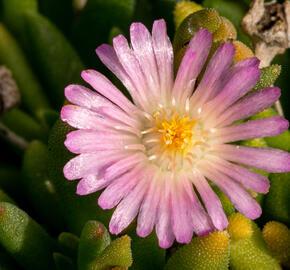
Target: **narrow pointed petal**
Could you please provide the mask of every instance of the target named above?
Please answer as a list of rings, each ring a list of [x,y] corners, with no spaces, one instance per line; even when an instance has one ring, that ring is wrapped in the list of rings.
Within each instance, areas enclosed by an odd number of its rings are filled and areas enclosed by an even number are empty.
[[[153,47],[157,63],[158,70],[160,82],[160,88],[162,100],[166,102],[166,98],[171,92],[173,81],[173,50],[172,45],[167,34],[165,21],[162,19],[160,20],[155,20],[153,26],[152,31],[152,35]]]
[[[216,229],[213,225],[209,216],[205,211],[198,198],[193,188],[192,184],[189,180],[185,179],[185,181],[183,181],[184,186],[184,190],[186,191],[190,204],[191,202],[192,208],[192,212],[191,210],[192,218],[192,222],[194,231],[198,236],[202,236]]]
[[[104,124],[104,120],[102,116],[99,114],[95,112],[82,107],[77,106],[73,105],[67,105],[62,108],[61,113],[61,120],[67,123],[71,126],[75,128],[82,129],[90,129],[97,130],[99,126]]]
[[[119,150],[124,151],[126,145],[134,144],[136,140],[135,136],[131,135],[127,135],[122,133],[114,133],[107,131],[81,130],[77,130],[71,132],[67,134],[66,139],[64,143],[68,150],[76,154],[93,152],[97,151],[114,150]]]
[[[230,200],[238,211],[242,214],[251,219],[255,219],[259,217],[262,211],[260,206],[258,203],[241,184],[236,182],[227,176],[214,169],[209,162],[204,162],[202,166],[202,171],[205,176],[209,179],[220,189],[221,189]]]
[[[116,106],[107,99],[85,87],[80,85],[71,84],[65,88],[65,95],[68,100],[72,103],[90,110],[96,111],[99,107],[104,106],[112,107]]]
[[[229,71],[229,78],[223,89],[219,93],[214,99],[205,104],[204,112],[204,116],[211,114],[215,116],[219,115],[222,111],[226,109],[240,98],[244,96],[258,81],[261,74],[261,70],[257,67],[252,67],[234,68],[233,66],[234,72]]]
[[[144,176],[144,172],[140,166],[137,166],[137,167],[128,172],[124,174],[114,181],[113,180],[109,180],[110,185],[103,191],[98,200],[98,202],[99,206],[103,209],[110,209],[116,206],[122,199],[128,195],[130,191],[132,191],[140,179],[141,180]]]
[[[271,106],[280,98],[281,92],[278,87],[269,87],[254,92],[249,94],[245,97],[227,109],[224,113],[219,116],[217,120],[212,122],[212,125],[218,126],[216,125],[225,126],[231,124],[236,121],[242,120],[262,111]]]
[[[166,182],[167,179],[160,179],[160,182],[163,181],[163,192],[161,192],[161,195],[158,210],[156,226],[156,232],[159,242],[159,246],[163,248],[167,248],[171,246],[173,243],[175,238],[171,227],[171,214],[170,193],[170,183]]]
[[[233,164],[233,163],[227,161],[222,159],[215,156],[211,156],[210,159],[212,162],[212,167],[221,172],[227,175],[235,180],[239,182],[248,188],[256,192],[262,193],[264,194],[268,192],[270,185],[268,178],[261,174],[253,171],[242,166]]]
[[[140,152],[136,152],[138,153],[132,154],[120,160],[111,166],[107,168],[106,172],[105,173],[104,178],[109,180],[112,179],[113,179],[121,175],[127,171],[132,169],[133,167],[142,162],[143,164],[148,160],[146,156],[142,153]]]
[[[140,205],[141,205],[144,195],[148,187],[148,185],[147,181],[148,177],[145,176],[144,178],[140,180],[133,190],[128,194],[128,196],[123,199],[117,207],[113,214],[109,225],[109,229],[112,234],[118,234],[121,232],[131,223],[138,213]]]
[[[135,86],[131,79],[121,64],[119,60],[113,47],[107,44],[101,44],[96,50],[96,52],[98,56],[105,66],[121,81],[128,91],[132,97],[135,104],[141,108],[142,108],[142,104],[140,102],[140,98]]]
[[[136,110],[135,106],[122,94],[120,90],[115,87],[105,76],[98,72],[94,70],[84,70],[81,75],[84,80],[89,84],[97,91],[111,101],[117,105],[125,111],[129,113],[131,113]]]
[[[189,243],[191,240],[193,235],[192,208],[191,202],[188,199],[188,197],[184,188],[180,183],[172,183],[173,186],[171,191],[171,204],[172,212],[171,219],[172,229],[177,241],[180,243]]]
[[[132,23],[130,27],[130,37],[132,46],[134,50],[134,53],[145,76],[149,89],[147,90],[151,91],[151,94],[159,98],[161,93],[160,92],[159,75],[157,67],[155,55],[152,44],[152,39],[150,34],[147,28],[141,23]]]
[[[211,59],[202,78],[202,79],[197,88],[193,94],[190,100],[190,104],[196,108],[196,109],[202,106],[206,102],[208,101],[214,96],[221,86],[222,82],[221,77],[224,76],[227,71],[233,62],[234,57],[235,53],[235,46],[231,43],[227,42],[220,46]]]
[[[66,163],[63,170],[64,176],[69,180],[73,180],[77,179],[93,174],[97,175],[103,168],[108,166],[116,162],[119,158],[124,156],[124,154],[119,152],[113,151],[104,151],[106,152],[94,153],[89,153],[81,154],[75,157]]]
[[[240,61],[235,64],[236,69],[237,68],[242,67],[250,67],[250,66],[258,68],[260,63],[260,60],[256,57],[250,57],[252,58],[247,58]]]
[[[147,94],[148,88],[146,77],[143,72],[137,59],[134,53],[130,48],[128,43],[126,39],[123,35],[119,35],[113,39],[113,45],[118,58],[121,64],[133,83],[135,88],[138,92],[140,98],[140,102],[146,109],[150,108]]]
[[[288,129],[289,125],[288,121],[284,118],[279,116],[271,117],[249,121],[241,124],[223,128],[218,129],[214,134],[213,142],[219,144],[254,138],[266,137],[275,136],[279,135]]]
[[[162,184],[158,183],[159,180],[155,174],[152,179],[148,192],[146,192],[145,197],[140,208],[138,219],[137,223],[138,223],[136,231],[139,236],[144,237],[148,236],[152,231],[155,223],[156,222],[158,206],[160,201],[161,192],[163,192],[162,188]]]
[[[97,175],[89,175],[80,180],[77,186],[77,191],[75,192],[79,195],[87,195],[93,193],[106,187],[110,182],[106,180],[102,177],[98,177]]]
[[[173,95],[177,101],[185,101],[189,97],[193,90],[194,83],[203,67],[209,53],[211,47],[212,39],[211,33],[207,30],[201,28],[194,36],[191,40],[189,44],[186,52],[183,58],[178,71],[174,85],[173,90]]]
[[[218,145],[213,147],[213,150],[216,151],[218,156],[225,159],[243,164],[263,170],[269,172],[279,173],[286,172],[290,171],[290,153],[283,151],[279,149],[258,147],[252,147],[229,145]]]
[[[201,197],[204,204],[208,213],[211,218],[213,224],[218,230],[222,230],[226,228],[228,224],[228,221],[223,209],[222,205],[218,197],[214,191],[212,189],[204,177],[198,172],[196,172],[192,178],[191,179],[191,180],[194,184],[198,192]]]

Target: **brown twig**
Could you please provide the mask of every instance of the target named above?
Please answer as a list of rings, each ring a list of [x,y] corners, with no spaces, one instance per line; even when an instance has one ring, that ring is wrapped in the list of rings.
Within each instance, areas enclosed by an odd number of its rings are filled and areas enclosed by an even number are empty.
[[[264,3],[264,0],[254,0],[251,5],[251,7],[248,12],[241,21],[241,26],[251,39],[256,57],[257,57],[261,60],[260,67],[264,67],[269,66],[274,57],[278,54],[284,53],[286,49],[290,47],[290,2],[286,0],[283,5],[275,1]],[[284,114],[280,103],[278,100],[275,104],[275,108],[280,116]]]

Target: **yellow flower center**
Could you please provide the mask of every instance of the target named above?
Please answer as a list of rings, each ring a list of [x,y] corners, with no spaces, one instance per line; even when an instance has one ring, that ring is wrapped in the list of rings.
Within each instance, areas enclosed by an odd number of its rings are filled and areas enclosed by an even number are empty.
[[[158,115],[154,115],[156,119],[157,129],[161,136],[160,140],[163,146],[163,150],[171,151],[175,153],[181,151],[179,152],[185,153],[188,148],[191,144],[193,135],[192,130],[197,120],[190,120],[188,116],[184,117],[177,115],[167,120],[164,116],[160,122]]]

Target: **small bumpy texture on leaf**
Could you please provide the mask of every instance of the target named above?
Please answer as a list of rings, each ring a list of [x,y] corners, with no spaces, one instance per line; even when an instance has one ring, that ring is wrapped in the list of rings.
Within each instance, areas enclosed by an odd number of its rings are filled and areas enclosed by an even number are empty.
[[[266,224],[263,229],[262,233],[265,241],[273,257],[275,258],[281,263],[286,266],[290,267],[290,232],[286,225],[282,223],[274,221],[271,221]]]
[[[215,231],[203,237],[196,237],[192,240],[190,244],[184,246],[178,250],[176,252],[168,261],[168,262],[164,269],[167,270],[174,270],[178,269],[187,270],[224,270],[228,269],[229,255],[229,251],[230,239],[229,234],[225,231]]]

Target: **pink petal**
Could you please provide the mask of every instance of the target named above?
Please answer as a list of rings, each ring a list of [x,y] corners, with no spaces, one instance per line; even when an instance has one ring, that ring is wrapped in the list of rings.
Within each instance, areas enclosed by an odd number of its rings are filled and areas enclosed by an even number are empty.
[[[118,108],[111,107],[105,106],[107,107],[99,107],[98,109],[98,113],[105,116],[106,118],[106,116],[112,119],[116,122],[122,123],[124,125],[129,125],[134,128],[135,128],[138,134],[140,134],[140,131],[137,129],[141,127],[141,125],[140,120],[135,118],[134,115],[130,115],[130,116],[126,113],[122,111]]]
[[[183,58],[178,71],[174,85],[173,90],[173,95],[177,101],[182,100],[183,102],[189,97],[192,92],[194,85],[194,83],[198,76],[206,60],[210,50],[212,42],[212,38],[211,33],[207,30],[201,28],[194,36],[191,40],[189,44],[186,52]]]
[[[80,180],[80,181],[77,186],[77,191],[75,192],[79,195],[87,195],[95,192],[102,189],[107,186],[110,182],[106,180],[102,177],[96,176],[98,175],[89,175]]]
[[[101,126],[105,124],[105,123],[104,117],[97,113],[93,111],[80,107],[73,105],[67,105],[62,108],[61,113],[61,119],[73,127],[80,129],[92,129],[96,130]],[[107,124],[109,122],[107,121],[106,121]]]
[[[111,107],[116,106],[108,100],[97,93],[85,87],[84,86],[71,84],[65,88],[65,95],[68,100],[72,103],[82,107],[84,107],[90,110],[96,111],[99,107],[103,106],[107,106]]]
[[[138,90],[139,100],[143,107],[147,109],[151,107],[149,105],[148,94],[148,87],[146,79],[147,74],[145,75],[142,70],[138,61],[135,56],[134,52],[130,48],[126,39],[123,35],[119,35],[113,39],[113,45],[118,58],[124,69],[130,78],[134,85],[137,92]],[[150,74],[147,75],[150,76]]]
[[[133,189],[140,180],[144,177],[144,173],[140,167],[139,165],[128,172],[124,174],[114,181],[112,180],[110,178],[109,182],[113,182],[103,191],[98,200],[98,202],[99,206],[103,209],[110,209],[116,206],[121,200],[122,199],[128,195],[130,191],[134,190]]]
[[[148,236],[152,231],[157,217],[157,212],[161,194],[162,190],[162,186],[159,182],[159,179],[155,176],[154,175],[151,181],[150,187],[148,191],[145,195],[145,197],[140,208],[139,214],[138,217],[138,223],[136,231],[139,236],[144,237]]]
[[[107,66],[110,71],[116,75],[116,76],[123,84],[129,92],[132,97],[134,102],[138,107],[142,108],[142,104],[140,102],[140,97],[131,79],[124,69],[119,60],[113,47],[107,44],[101,44],[96,50],[96,52],[103,64]]]
[[[105,76],[98,72],[94,70],[84,70],[81,75],[84,80],[89,84],[97,91],[128,113],[131,113],[136,110],[136,107],[122,94],[120,90],[115,87]]]
[[[67,134],[66,139],[64,143],[68,150],[75,154],[82,153],[86,153],[98,151],[111,150],[125,150],[126,145],[134,144],[136,140],[136,136],[128,135],[121,133],[115,133],[108,131],[109,132],[104,131],[84,130],[77,130],[71,132]]]
[[[157,63],[158,70],[160,82],[160,89],[163,102],[167,95],[171,94],[171,91],[173,83],[173,50],[172,45],[168,36],[167,37],[166,24],[162,18],[161,20],[156,20],[153,25],[152,34],[153,47]]]
[[[229,145],[218,145],[213,147],[213,150],[216,151],[218,156],[225,159],[243,164],[260,169],[265,171],[279,173],[286,172],[290,172],[290,153],[283,151],[279,149],[258,147],[252,147]]]
[[[269,117],[267,118],[254,120],[237,125],[232,126],[218,129],[214,134],[213,143],[225,143],[254,138],[276,136],[282,133],[288,129],[289,125],[288,121],[284,118],[279,116],[275,116],[273,117]]]
[[[148,188],[148,176],[145,176],[144,178],[140,180],[133,190],[128,194],[128,196],[123,199],[117,207],[113,214],[109,225],[109,229],[112,234],[118,234],[121,232],[131,223],[138,213],[139,208],[142,202],[144,195],[146,192]]]
[[[107,151],[105,152],[91,153],[81,154],[68,161],[64,167],[63,172],[65,177],[69,180],[73,180],[81,178],[87,176],[91,174],[97,175],[103,168],[110,165],[120,158],[124,156],[124,153],[113,151]]]
[[[255,219],[259,217],[262,211],[260,206],[258,203],[241,184],[237,183],[227,176],[214,169],[209,162],[205,162],[202,166],[202,173],[216,185],[220,189],[221,189],[230,200],[238,211],[242,214],[251,219]]]
[[[163,248],[167,248],[171,247],[173,243],[175,238],[173,233],[172,231],[171,222],[170,191],[171,193],[170,188],[171,184],[165,180],[166,176],[164,176],[164,178],[159,180],[161,185],[162,183],[162,188],[163,192],[161,192],[160,200],[158,209],[156,227],[156,232],[159,242],[159,246]]]
[[[210,159],[212,162],[212,167],[221,172],[227,175],[235,180],[239,182],[248,188],[256,192],[263,193],[267,193],[269,189],[270,185],[269,181],[266,177],[259,173],[255,172],[251,170],[235,164],[214,156],[211,156]]]
[[[134,50],[134,53],[144,74],[145,74],[145,78],[149,87],[148,91],[153,95],[159,98],[160,96],[159,74],[158,71],[154,51],[152,45],[152,39],[150,34],[147,28],[141,23],[132,23],[130,27],[130,33],[131,43]]]
[[[108,167],[105,173],[104,178],[109,180],[112,179],[113,179],[133,168],[137,164],[142,162],[142,160],[144,164],[148,159],[143,153],[139,152],[136,153],[131,155],[120,160],[112,165],[113,166]]]
[[[202,79],[197,88],[193,94],[190,100],[190,104],[197,109],[214,96],[215,96],[217,91],[221,86],[222,81],[221,78],[229,68],[233,61],[235,53],[235,46],[231,43],[227,42],[220,46],[211,59],[202,78]]]
[[[213,224],[218,230],[222,230],[226,228],[228,225],[228,221],[223,209],[222,205],[218,197],[214,191],[212,189],[206,180],[199,172],[195,172],[195,173],[191,179],[191,180],[194,184],[199,194],[200,195],[209,215],[211,218]]]
[[[239,68],[240,67],[250,67],[250,66],[258,68],[260,63],[260,60],[256,57],[250,57],[252,58],[247,58],[240,61],[235,64],[235,67]]]
[[[183,186],[180,182],[176,183],[175,179],[172,179],[172,183],[173,187],[171,189],[171,207],[172,211],[171,218],[172,229],[177,241],[180,243],[188,243],[191,241],[193,234],[192,210],[192,205],[185,191]],[[181,178],[177,180],[182,180]],[[166,179],[169,180],[171,181],[171,179]]]
[[[222,111],[226,109],[240,98],[244,96],[250,89],[252,89],[259,79],[262,71],[255,67],[249,67],[237,68],[233,67],[234,72],[229,71],[229,78],[223,89],[214,99],[205,104],[203,111],[204,111],[203,115],[205,116],[211,114],[215,116],[219,115]]]
[[[186,179],[184,179],[183,183],[184,187],[184,191],[185,190],[187,194],[188,200],[192,206],[192,212],[191,210],[192,216],[192,222],[194,231],[198,236],[202,236],[214,230],[215,230],[215,228],[212,223],[210,218],[207,213],[206,213],[197,196],[190,181]]]
[[[217,125],[225,126],[232,123],[249,117],[264,110],[274,104],[274,102],[278,100],[281,94],[280,88],[276,87],[269,87],[254,92],[249,94],[245,97],[230,107],[222,114],[220,116],[215,122],[216,126]]]

